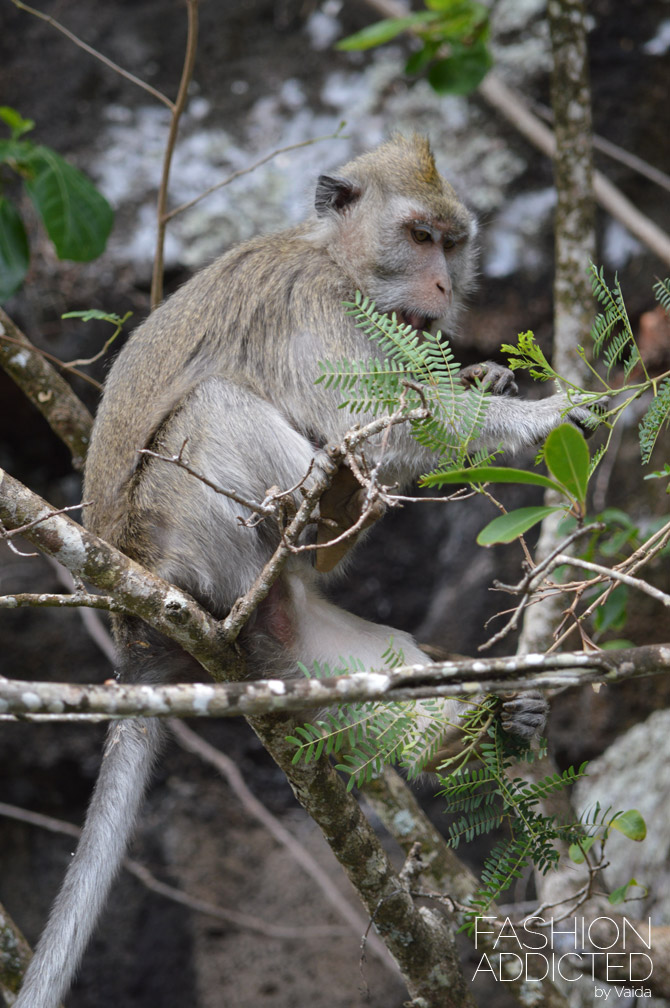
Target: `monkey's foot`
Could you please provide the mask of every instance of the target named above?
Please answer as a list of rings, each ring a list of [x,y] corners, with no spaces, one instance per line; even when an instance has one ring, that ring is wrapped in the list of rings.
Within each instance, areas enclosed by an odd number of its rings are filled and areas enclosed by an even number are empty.
[[[509,732],[529,741],[543,732],[549,709],[549,704],[543,694],[535,691],[511,694],[504,698],[501,713],[501,721],[504,729]]]

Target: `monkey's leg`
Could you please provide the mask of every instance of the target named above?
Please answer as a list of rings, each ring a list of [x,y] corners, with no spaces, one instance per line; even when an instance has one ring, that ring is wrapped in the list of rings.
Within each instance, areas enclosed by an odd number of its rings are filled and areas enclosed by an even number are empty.
[[[123,857],[137,817],[148,779],[161,744],[163,729],[156,719],[122,721],[110,728],[100,772],[90,804],[82,835],[45,929],[27,971],[15,1008],[57,1008],[69,987]]]

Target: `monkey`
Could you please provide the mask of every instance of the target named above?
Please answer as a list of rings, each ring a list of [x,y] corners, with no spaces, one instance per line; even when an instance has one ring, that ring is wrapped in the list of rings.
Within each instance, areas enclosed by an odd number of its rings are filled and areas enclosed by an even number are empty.
[[[241,506],[181,469],[139,451],[146,448],[176,456],[186,441],[190,467],[220,486],[236,489],[245,499],[262,500],[268,486],[297,487],[330,443],[339,443],[352,421],[340,407],[337,391],[315,385],[319,361],[370,357],[368,339],[341,307],[359,291],[419,333],[452,328],[475,276],[476,221],[439,171],[427,138],[396,136],[316,181],[313,212],[294,228],[248,240],[223,254],[154,310],[130,337],[110,369],[94,426],[83,482],[88,528],[154,572],[187,591],[218,618],[248,589],[277,544],[280,531],[268,522],[239,524]],[[124,854],[163,735],[158,719],[120,721],[110,731],[81,839],[18,996],[16,1008],[56,1008],[67,991]],[[241,643],[252,674],[290,675],[298,662],[336,664],[344,650],[369,668],[380,667],[391,638],[407,663],[422,663],[426,657],[409,634],[369,622],[334,606],[323,594],[319,580],[342,559],[333,554],[322,572],[306,552],[292,558],[242,633]],[[561,392],[535,402],[503,395],[514,384],[510,372],[488,362],[463,380],[489,376],[490,394],[475,387],[464,394],[489,396],[478,445],[513,450],[541,442],[554,427],[566,420],[585,429],[593,424],[589,410],[571,404]],[[132,617],[118,617],[114,626],[121,681],[177,681],[194,677],[193,660]],[[385,485],[406,485],[432,466],[431,452],[416,441],[404,423],[365,444],[366,459],[378,465]],[[507,721],[519,734],[532,735],[544,718],[544,705],[515,699]],[[445,700],[445,722],[458,723],[459,704]],[[330,501],[336,514],[346,514],[351,494]]]

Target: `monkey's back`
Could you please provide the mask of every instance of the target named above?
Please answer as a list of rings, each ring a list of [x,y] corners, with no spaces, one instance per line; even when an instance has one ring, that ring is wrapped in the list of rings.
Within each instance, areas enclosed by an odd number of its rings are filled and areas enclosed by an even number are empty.
[[[86,518],[89,529],[123,548],[123,528],[128,516],[128,488],[142,461],[140,449],[150,447],[163,423],[198,385],[213,374],[231,378],[271,402],[281,401],[285,414],[298,418],[304,407],[305,372],[316,373],[316,359],[329,356],[330,345],[341,355],[343,318],[341,301],[354,293],[330,257],[324,244],[308,238],[304,226],[278,234],[254,239],[231,250],[195,276],[154,311],[131,336],[111,367],[97,414],[85,471],[84,496],[91,503]],[[314,355],[315,339],[324,352]]]

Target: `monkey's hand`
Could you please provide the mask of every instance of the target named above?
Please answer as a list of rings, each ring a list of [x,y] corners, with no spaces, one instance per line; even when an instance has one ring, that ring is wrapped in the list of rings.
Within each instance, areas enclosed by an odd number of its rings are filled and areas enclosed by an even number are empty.
[[[461,384],[467,388],[474,388],[478,382],[482,389],[494,395],[518,395],[518,387],[514,379],[514,373],[508,368],[498,363],[491,361],[487,361],[465,367],[460,371],[458,376]]]
[[[603,416],[607,411],[609,401],[607,397],[605,397],[587,407],[578,405],[574,406],[566,415],[566,419],[578,428],[587,439],[591,436],[600,423]]]
[[[501,722],[505,730],[525,740],[530,741],[541,734],[545,725],[549,709],[549,705],[544,695],[536,691],[528,691],[519,693],[509,694],[503,698],[501,714]]]

